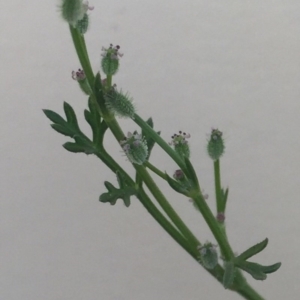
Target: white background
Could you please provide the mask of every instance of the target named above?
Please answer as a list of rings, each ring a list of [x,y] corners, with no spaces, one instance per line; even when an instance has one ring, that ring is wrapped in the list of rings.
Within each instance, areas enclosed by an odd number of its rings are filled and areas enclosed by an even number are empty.
[[[206,153],[207,135],[214,126],[223,131],[226,141],[226,153],[221,162],[223,184],[230,187],[226,222],[231,243],[237,254],[268,236],[270,241],[268,247],[253,259],[264,264],[282,262],[282,268],[261,283],[247,276],[251,284],[268,300],[299,299],[299,234],[300,186],[299,182],[300,152],[299,125],[300,2],[296,0],[280,1],[236,0],[160,1],[156,0],[122,1],[94,0],[95,11],[91,12],[91,26],[86,38],[94,71],[99,71],[101,47],[110,43],[119,44],[124,55],[115,82],[133,97],[139,114],[145,118],[153,116],[156,130],[162,130],[162,137],[169,141],[171,135],[181,129],[190,133],[191,158],[196,168],[202,186],[209,195],[208,203],[214,211],[213,166]],[[133,300],[137,299],[154,300],[242,299],[238,295],[226,291],[182,250],[160,227],[137,200],[133,198],[131,208],[126,208],[121,201],[114,206],[98,202],[99,195],[105,191],[104,179],[116,183],[115,177],[96,157],[69,153],[60,146],[69,139],[51,130],[49,120],[41,113],[44,107],[62,114],[62,103],[67,100],[76,110],[83,130],[89,134],[90,130],[83,118],[83,110],[86,106],[86,98],[71,77],[71,71],[80,67],[73,48],[67,25],[60,19],[57,1],[24,1],[16,0],[3,2],[0,14],[1,104],[0,181],[0,300]],[[159,183],[171,202],[202,242],[213,239],[201,217],[186,199],[171,192],[164,183]],[[152,162],[171,174],[177,168],[157,146],[153,151]],[[107,148],[133,176],[132,169],[112,137],[108,135],[106,139]],[[132,121],[120,120],[125,131],[138,129]]]

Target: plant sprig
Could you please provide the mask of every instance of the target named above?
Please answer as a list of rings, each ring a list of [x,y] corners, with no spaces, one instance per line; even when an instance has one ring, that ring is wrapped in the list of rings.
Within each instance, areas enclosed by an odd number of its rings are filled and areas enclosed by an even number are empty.
[[[80,130],[75,112],[69,103],[64,102],[65,119],[51,110],[44,110],[45,115],[53,122],[52,128],[58,132],[73,139],[73,142],[67,142],[62,146],[70,152],[77,153],[94,154],[112,171],[116,174],[119,187],[112,183],[106,181],[104,184],[107,190],[99,198],[100,202],[115,204],[118,199],[122,199],[125,205],[129,207],[132,198],[137,198],[147,210],[169,235],[227,289],[235,291],[247,300],[264,300],[248,283],[240,270],[249,273],[254,279],[261,280],[266,279],[267,275],[279,269],[280,263],[267,266],[248,261],[249,258],[262,251],[267,245],[268,239],[251,247],[238,256],[234,255],[226,234],[225,216],[229,189],[222,188],[220,165],[220,160],[224,153],[225,146],[221,130],[213,129],[207,145],[207,151],[213,162],[216,202],[216,215],[209,207],[201,190],[199,181],[191,160],[188,139],[190,135],[180,131],[172,137],[172,143],[166,142],[159,131],[154,128],[152,117],[146,121],[137,114],[132,98],[113,84],[113,77],[119,71],[120,46],[103,47],[101,66],[104,76],[103,80],[99,72],[94,76],[83,34],[88,30],[89,18],[87,11],[92,8],[81,0],[62,0],[61,10],[63,18],[68,22],[73,42],[82,68],[72,74],[72,78],[77,80],[81,89],[88,97],[88,108],[84,112],[85,119],[93,130],[91,139]],[[219,246],[223,262],[219,261],[215,245],[211,242],[201,243],[184,222],[158,187],[147,169],[154,173],[170,187],[184,197],[190,198],[203,217],[215,238],[216,242]],[[110,130],[120,145],[136,172],[135,180],[131,178],[109,154],[103,144],[107,130]],[[150,162],[151,149],[156,145],[173,160],[177,168],[172,177]],[[118,122],[116,117],[130,118],[140,129],[125,136]],[[159,206],[164,210],[163,215],[155,205]],[[144,185],[148,188],[149,192],[145,192]]]

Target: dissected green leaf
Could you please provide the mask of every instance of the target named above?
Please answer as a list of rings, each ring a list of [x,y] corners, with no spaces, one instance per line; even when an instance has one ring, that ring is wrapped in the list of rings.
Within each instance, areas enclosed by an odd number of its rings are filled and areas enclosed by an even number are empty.
[[[262,267],[262,271],[266,274],[272,273],[276,271],[280,268],[281,264],[280,262],[269,266],[260,266]]]
[[[79,153],[81,152],[87,154],[91,154],[96,152],[97,150],[92,142],[80,131],[77,120],[76,115],[73,109],[69,104],[65,102],[64,105],[64,109],[66,116],[67,120],[64,120],[61,116],[54,112],[49,110],[44,110],[44,112],[49,119],[55,123],[50,125],[54,130],[66,136],[68,136],[74,139],[76,143],[68,142],[62,146],[67,150],[74,153]]]
[[[136,191],[133,187],[127,186],[122,176],[119,172],[116,173],[118,182],[120,187],[119,189],[114,187],[114,185],[107,181],[104,183],[108,191],[107,193],[100,194],[99,201],[105,203],[109,202],[111,205],[115,205],[115,204],[118,199],[122,199],[126,207],[130,207],[130,196],[135,195]]]
[[[66,122],[60,115],[50,110],[44,109],[43,111],[48,118],[54,123],[57,124],[64,125]]]
[[[102,143],[104,134],[107,128],[107,124],[103,121],[101,123],[101,117],[99,112],[96,106],[97,104],[93,101],[91,97],[90,97],[88,102],[89,110],[85,110],[84,113],[86,121],[88,122],[92,130],[93,134],[93,142],[97,145],[101,144]]]
[[[51,127],[56,131],[66,136],[72,137],[73,139],[74,134],[75,134],[72,128],[67,127],[69,126],[65,126],[58,124],[51,124]]]
[[[268,243],[268,239],[266,237],[266,239],[259,243],[251,247],[242,253],[237,257],[234,259],[244,261],[265,249]]]
[[[235,263],[236,266],[250,274],[254,279],[259,280],[264,280],[268,277],[267,276],[262,270],[262,266],[259,264],[251,262],[245,261],[240,261],[237,263]]]
[[[72,107],[66,102],[64,102],[64,111],[66,115],[67,121],[70,124],[76,129],[79,130],[79,128],[76,115]]]
[[[267,278],[267,276],[266,274],[272,273],[276,271],[280,268],[281,264],[282,263],[278,263],[268,266],[264,266],[257,263],[250,262],[246,261],[234,261],[234,262],[236,266],[250,274],[253,278],[259,280],[263,280]]]
[[[63,144],[63,147],[70,152],[75,153],[84,153],[88,155],[91,154],[93,154],[97,151],[94,148],[85,144],[86,145],[78,144],[79,143],[65,142],[67,143]]]
[[[96,97],[97,101],[97,102],[100,106],[100,108],[102,104],[103,106],[105,102],[104,96],[100,73],[98,72],[96,75],[94,85],[94,93]]]

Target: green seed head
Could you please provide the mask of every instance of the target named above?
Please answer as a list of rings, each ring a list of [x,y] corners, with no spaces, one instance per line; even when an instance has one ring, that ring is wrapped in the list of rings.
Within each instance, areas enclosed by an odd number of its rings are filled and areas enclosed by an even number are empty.
[[[140,165],[141,165],[147,160],[148,152],[147,144],[144,138],[139,134],[135,131],[134,133],[130,133],[129,131],[127,136],[124,140],[120,141],[120,145],[121,145],[130,162]]]
[[[189,158],[190,156],[190,150],[189,145],[187,139],[190,138],[190,134],[184,133],[186,132],[179,131],[179,134],[175,134],[172,136],[172,140],[169,144],[173,146],[175,151],[179,156],[183,158],[185,157]]]
[[[83,2],[82,0],[62,0],[62,3],[60,7],[62,16],[64,20],[74,27],[76,27],[77,22],[83,19],[87,11],[87,10],[91,10],[94,8],[90,6],[89,7],[88,2],[84,3]]]
[[[210,269],[214,269],[215,267],[218,263],[218,257],[216,249],[216,246],[210,243],[206,243],[202,246],[198,247],[198,249],[200,253],[200,261],[205,268]]]
[[[119,45],[115,46],[112,45],[114,44],[110,44],[109,48],[102,48],[102,52],[101,56],[102,56],[101,64],[103,72],[107,75],[110,76],[114,75],[118,70],[119,66],[119,58],[123,56],[124,55],[119,52],[120,47]]]
[[[109,111],[116,115],[120,117],[129,118],[134,118],[135,110],[135,108],[132,102],[132,98],[130,97],[128,93],[124,94],[121,89],[119,92],[115,87],[105,96],[105,104]]]
[[[222,132],[217,129],[212,129],[212,130],[209,142],[208,141],[207,150],[209,155],[213,160],[217,160],[223,155],[225,148],[224,142],[222,136]]]

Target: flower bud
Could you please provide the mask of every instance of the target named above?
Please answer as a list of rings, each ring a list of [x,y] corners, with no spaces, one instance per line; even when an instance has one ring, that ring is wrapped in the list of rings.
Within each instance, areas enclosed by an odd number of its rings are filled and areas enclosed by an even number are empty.
[[[86,95],[90,95],[92,94],[92,90],[90,86],[83,70],[79,69],[77,70],[79,71],[72,71],[72,78],[77,81],[81,89]]]
[[[110,76],[114,75],[118,70],[119,66],[119,57],[121,57],[124,55],[119,52],[120,46],[118,45],[114,47],[113,44],[110,44],[109,48],[102,48],[102,52],[101,56],[103,57],[101,61],[101,64],[103,72],[107,75]]]
[[[224,152],[225,147],[224,142],[222,136],[222,132],[217,129],[212,129],[212,130],[209,142],[208,141],[207,150],[209,155],[213,160],[217,160],[221,157]]]
[[[215,267],[218,263],[218,257],[216,249],[216,246],[210,243],[206,243],[202,246],[198,247],[198,249],[200,253],[200,261],[205,268],[210,269],[214,269]]]
[[[128,93],[124,94],[121,89],[119,92],[114,86],[109,93],[105,95],[105,102],[106,106],[110,112],[120,117],[129,118],[134,118],[135,110],[135,108],[132,102],[132,98],[130,97]]]
[[[147,144],[144,138],[139,134],[136,131],[133,133],[128,132],[128,136],[123,139],[125,140],[120,141],[120,145],[121,145],[130,162],[140,165],[141,165],[147,160],[148,152]]]
[[[179,169],[175,171],[173,175],[173,178],[178,181],[184,180],[185,178],[185,176],[182,170],[180,169]]]
[[[168,144],[173,145],[175,151],[179,156],[183,158],[185,157],[189,158],[190,156],[190,152],[189,145],[187,139],[190,138],[190,134],[184,133],[186,132],[179,131],[179,134],[174,134],[172,137],[172,141]]]
[[[224,223],[225,219],[225,214],[222,212],[218,212],[217,216],[216,217],[217,221],[220,223]]]

